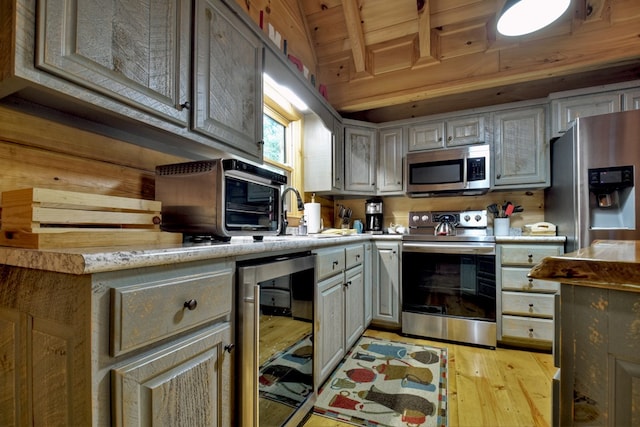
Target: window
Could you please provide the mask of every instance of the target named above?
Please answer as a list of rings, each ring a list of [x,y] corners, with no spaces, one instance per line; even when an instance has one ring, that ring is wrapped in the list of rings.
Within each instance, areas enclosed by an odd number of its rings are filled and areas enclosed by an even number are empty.
[[[287,100],[291,96],[284,94],[270,78],[264,78],[264,115],[263,119],[264,161],[265,165],[287,176],[287,185],[293,187],[302,194],[303,189],[302,172],[302,136],[303,114]],[[299,218],[301,214],[294,208],[289,207],[296,207],[295,196],[292,192],[291,197],[286,200],[288,218]]]
[[[264,113],[263,121],[264,157],[276,163],[287,164],[288,150],[287,151],[286,125],[272,117],[271,115]]]

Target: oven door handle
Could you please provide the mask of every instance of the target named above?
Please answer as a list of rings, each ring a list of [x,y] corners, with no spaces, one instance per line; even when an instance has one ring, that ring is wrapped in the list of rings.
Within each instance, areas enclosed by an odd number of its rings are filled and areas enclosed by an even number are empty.
[[[451,243],[431,243],[427,242],[413,243],[402,243],[403,252],[416,252],[423,253],[446,254],[474,254],[495,255],[495,244],[471,243],[467,243],[467,242],[459,244]]]

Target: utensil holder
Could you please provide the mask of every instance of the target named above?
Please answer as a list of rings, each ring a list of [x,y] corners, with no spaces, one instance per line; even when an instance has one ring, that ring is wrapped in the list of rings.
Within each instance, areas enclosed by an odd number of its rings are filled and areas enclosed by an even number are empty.
[[[505,236],[509,235],[510,223],[510,218],[494,218],[494,235],[497,236]]]

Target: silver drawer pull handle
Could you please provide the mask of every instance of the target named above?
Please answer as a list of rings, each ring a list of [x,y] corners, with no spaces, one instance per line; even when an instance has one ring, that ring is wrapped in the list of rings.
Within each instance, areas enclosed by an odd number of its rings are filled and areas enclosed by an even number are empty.
[[[196,309],[197,305],[197,300],[193,299],[191,299],[189,300],[184,302],[184,307],[191,311]]]

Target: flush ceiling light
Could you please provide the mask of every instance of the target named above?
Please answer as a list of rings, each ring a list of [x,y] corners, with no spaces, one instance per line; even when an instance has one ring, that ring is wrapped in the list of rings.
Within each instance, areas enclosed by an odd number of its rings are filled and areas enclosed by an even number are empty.
[[[497,28],[498,32],[506,36],[517,36],[531,33],[543,28],[558,19],[569,7],[571,0],[507,0],[497,22]]]

